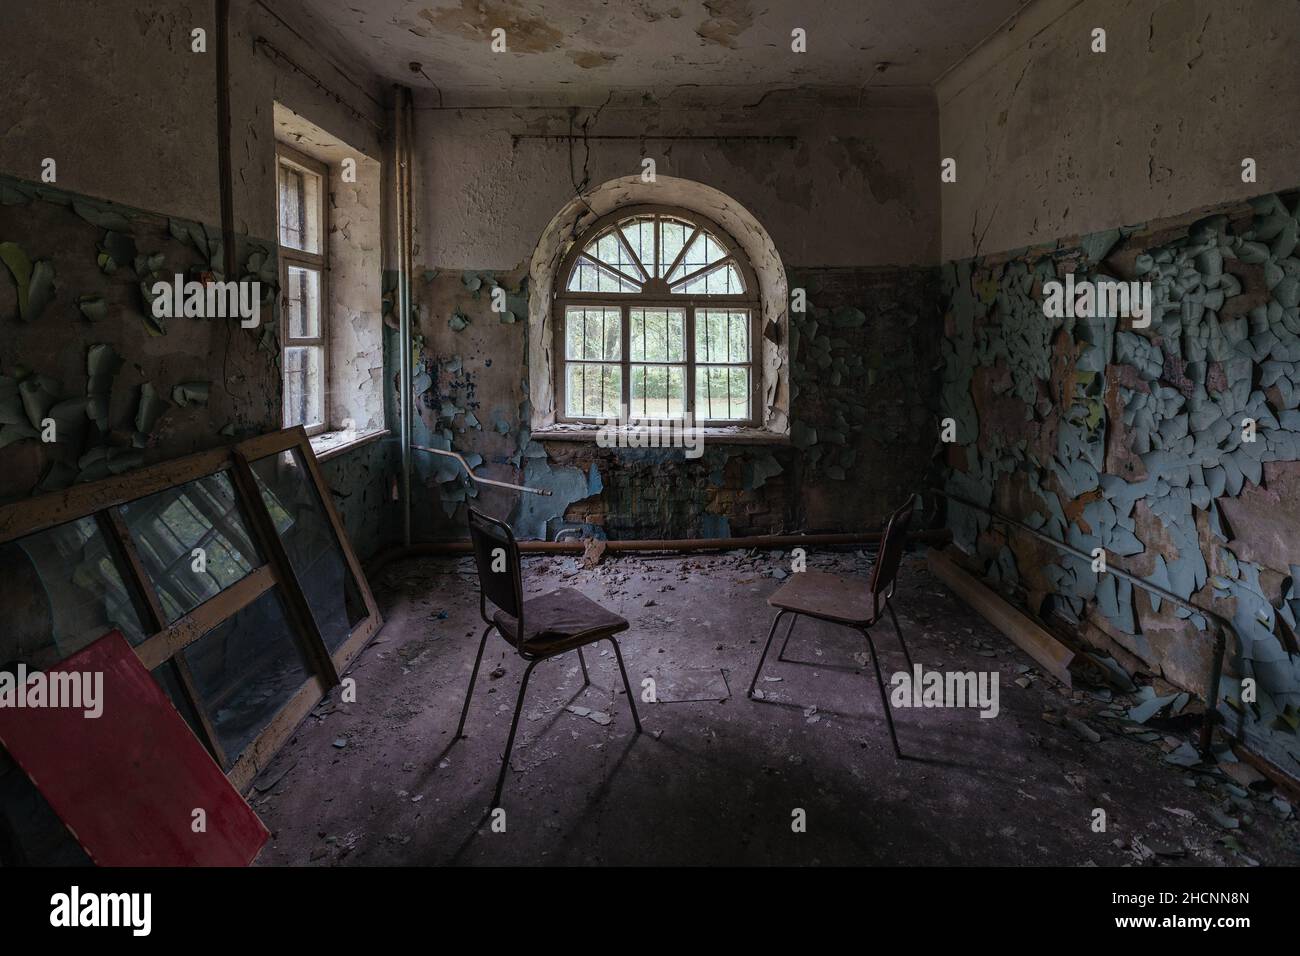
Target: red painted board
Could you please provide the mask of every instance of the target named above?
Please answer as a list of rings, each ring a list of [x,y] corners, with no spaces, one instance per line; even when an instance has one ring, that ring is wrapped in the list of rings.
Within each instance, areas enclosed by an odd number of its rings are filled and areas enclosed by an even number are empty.
[[[101,716],[86,717],[85,708],[0,706],[0,742],[26,773],[95,863],[104,866],[244,866],[252,862],[268,838],[268,830],[200,743],[121,634],[116,629],[44,674],[102,674]],[[194,810],[202,808],[206,815],[206,832],[193,832]]]

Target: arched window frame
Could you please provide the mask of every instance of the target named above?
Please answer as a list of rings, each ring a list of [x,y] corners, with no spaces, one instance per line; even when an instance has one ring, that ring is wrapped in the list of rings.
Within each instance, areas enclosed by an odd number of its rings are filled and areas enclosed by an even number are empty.
[[[685,409],[698,426],[760,426],[763,394],[761,325],[762,305],[758,276],[736,239],[710,218],[681,207],[653,204],[623,206],[595,220],[565,256],[559,269],[552,309],[553,345],[556,360],[552,367],[557,421],[569,423],[593,423],[607,416],[568,416],[565,389],[569,360],[566,354],[566,318],[568,307],[597,305],[619,309],[621,355],[616,363],[612,358],[605,364],[621,365],[621,407],[628,409],[631,422],[640,420],[631,401],[632,367],[630,325],[630,311],[639,307],[684,309],[685,383]],[[644,286],[640,292],[569,292],[570,278],[589,244],[625,221],[654,217],[653,240],[656,248],[652,269],[659,259],[660,218],[685,222],[711,235],[727,254],[722,258],[681,278],[679,283],[733,264],[746,287],[743,294],[691,294],[670,292],[666,279],[647,275],[620,230],[613,230],[635,268],[622,276]],[[695,334],[697,310],[710,307],[748,310],[748,362],[702,363],[697,360]],[[695,401],[697,369],[708,364],[744,369],[749,379],[749,401],[745,417],[710,418],[702,414]],[[681,261],[695,236],[692,231],[665,276]]]

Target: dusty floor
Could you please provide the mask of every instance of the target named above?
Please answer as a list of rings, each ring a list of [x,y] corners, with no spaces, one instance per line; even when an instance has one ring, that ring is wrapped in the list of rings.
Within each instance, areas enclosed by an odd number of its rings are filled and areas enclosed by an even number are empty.
[[[343,704],[336,688],[257,782],[249,798],[273,832],[260,864],[971,864],[1150,865],[1300,863],[1300,823],[1275,793],[1241,787],[1217,768],[1185,769],[1165,761],[1166,752],[1196,732],[1192,715],[1136,727],[1119,717],[1132,699],[1083,689],[1070,694],[1032,668],[1032,661],[930,577],[919,554],[906,558],[895,603],[915,661],[933,669],[998,671],[1001,713],[990,720],[969,709],[895,709],[905,761],[894,759],[870,665],[854,632],[801,619],[787,655],[815,666],[767,661],[763,700],[744,696],[772,615],[765,602],[789,562],[776,553],[734,553],[686,559],[610,558],[591,571],[572,558],[525,559],[527,593],[574,585],[633,622],[621,639],[634,691],[652,676],[660,703],[639,703],[645,733],[636,736],[613,656],[606,643],[587,650],[593,685],[582,692],[578,659],[572,654],[539,664],[532,676],[504,794],[505,832],[494,832],[487,812],[524,664],[496,634],[491,635],[467,724],[467,740],[452,742],[479,635],[477,585],[469,560],[421,559],[390,566],[374,585],[388,624],[347,675],[356,678],[357,703]],[[866,575],[868,556],[850,553],[809,556],[809,566]],[[887,675],[906,666],[887,624],[874,632]],[[806,833],[791,829],[794,810],[805,811]],[[1096,807],[1106,810],[1106,832],[1093,831]]]

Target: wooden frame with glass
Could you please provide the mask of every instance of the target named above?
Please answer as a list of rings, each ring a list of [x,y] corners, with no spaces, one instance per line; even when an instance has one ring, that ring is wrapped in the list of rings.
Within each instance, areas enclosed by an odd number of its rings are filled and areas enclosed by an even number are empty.
[[[326,199],[328,190],[328,171],[323,164],[282,144],[277,146],[277,226],[280,284],[280,323],[283,387],[283,427],[303,426],[309,436],[325,431],[329,427],[328,388],[329,380]]]
[[[303,429],[297,427],[0,507],[0,596],[11,605],[28,596],[0,643],[0,660],[42,668],[53,666],[111,630],[120,630],[233,784],[244,790],[380,627],[381,616]]]
[[[615,420],[625,408],[629,422],[681,420],[689,416],[697,426],[755,426],[760,422],[761,374],[759,327],[761,304],[756,273],[736,241],[708,217],[678,207],[640,205],[621,208],[595,221],[563,259],[552,314],[554,332],[553,367],[558,422],[591,423]]]

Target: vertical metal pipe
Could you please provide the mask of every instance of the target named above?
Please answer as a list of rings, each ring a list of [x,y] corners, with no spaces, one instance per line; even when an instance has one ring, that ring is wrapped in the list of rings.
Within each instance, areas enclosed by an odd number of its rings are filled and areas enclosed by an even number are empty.
[[[398,226],[398,293],[397,300],[399,324],[398,374],[401,472],[400,495],[402,506],[402,530],[404,547],[411,545],[411,492],[412,394],[411,264],[413,233],[411,193],[411,96],[409,88],[395,84],[394,121],[395,139],[394,144],[396,203]]]
[[[231,119],[229,45],[229,0],[215,0],[215,47],[217,98],[217,146],[218,152],[220,213],[223,242],[223,264],[226,282],[236,279],[236,254],[234,237],[233,184],[231,152]]]

